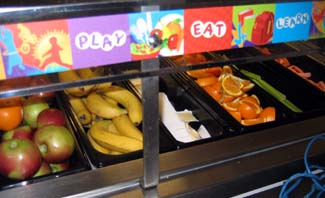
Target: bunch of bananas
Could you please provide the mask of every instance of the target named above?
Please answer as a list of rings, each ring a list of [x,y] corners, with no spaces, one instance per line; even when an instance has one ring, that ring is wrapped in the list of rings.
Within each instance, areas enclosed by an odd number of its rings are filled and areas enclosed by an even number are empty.
[[[92,147],[99,152],[106,154],[114,155],[126,153],[142,149],[143,136],[140,130],[136,126],[142,122],[142,104],[138,97],[128,90],[126,88],[108,83],[101,83],[103,84],[90,85],[65,89],[65,91],[69,97],[70,104],[74,112],[83,126],[89,128],[87,136]],[[102,75],[101,71],[94,70],[86,68],[81,70],[74,70],[58,73],[61,82],[91,78]]]

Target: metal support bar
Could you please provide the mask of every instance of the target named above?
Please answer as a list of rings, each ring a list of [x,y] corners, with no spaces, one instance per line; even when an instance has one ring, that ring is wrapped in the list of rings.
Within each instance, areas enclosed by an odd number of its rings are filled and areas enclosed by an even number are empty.
[[[144,174],[143,180],[140,185],[145,189],[155,187],[158,185],[159,181],[159,121],[158,104],[159,82],[159,77],[157,76],[142,78],[142,93],[143,115],[143,119],[142,128],[144,136],[144,148],[143,152],[144,168],[143,166]],[[159,67],[159,59],[153,59],[151,60],[146,60],[142,62],[142,71],[146,71],[160,68]]]
[[[143,120],[142,127],[144,138],[143,161],[143,167],[144,173],[143,180],[141,183],[144,192],[145,198],[147,190],[148,191],[157,193],[149,193],[151,197],[158,197],[157,188],[159,181],[159,112],[158,100],[159,86],[159,77],[157,76],[142,78],[142,93],[143,115]],[[141,72],[147,71],[158,70],[160,66],[159,63],[159,59],[151,59],[142,61],[141,66]],[[159,10],[159,6],[141,6],[141,11],[143,12],[154,11]]]

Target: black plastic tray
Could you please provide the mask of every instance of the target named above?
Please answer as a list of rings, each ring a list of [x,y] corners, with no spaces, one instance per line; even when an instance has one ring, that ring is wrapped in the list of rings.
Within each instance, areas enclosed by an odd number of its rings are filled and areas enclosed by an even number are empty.
[[[214,117],[224,128],[224,136],[230,136],[238,134],[245,132],[249,132],[256,131],[263,129],[277,126],[282,124],[291,122],[294,118],[294,114],[292,113],[284,106],[275,99],[268,94],[262,89],[256,85],[253,89],[247,92],[248,95],[255,94],[259,99],[262,107],[272,106],[276,108],[276,120],[271,122],[267,122],[265,123],[248,126],[243,125],[236,120],[217,102],[196,83],[193,78],[189,76],[185,73],[179,73],[174,75],[177,80],[185,87],[192,89],[190,93],[207,111],[211,113]],[[234,75],[244,79],[249,79],[240,73],[233,69]],[[167,60],[165,64],[174,67],[178,67],[171,61]]]
[[[99,152],[94,149],[90,143],[87,136],[88,128],[83,127],[82,125],[73,111],[69,103],[67,95],[61,91],[61,96],[64,101],[67,113],[71,118],[77,130],[77,137],[79,141],[82,148],[87,155],[91,163],[94,167],[98,168],[119,163],[141,158],[143,154],[142,150],[128,153],[119,155],[107,155]],[[171,150],[176,150],[176,145],[172,144],[172,140],[167,136],[164,128],[160,127],[159,136],[160,145],[159,150],[160,153],[167,152]],[[142,126],[141,123],[138,127],[141,131]],[[121,85],[123,84],[118,84]]]
[[[160,76],[160,91],[166,94],[169,100],[177,112],[178,111],[183,111],[186,109],[193,112],[194,117],[199,121],[196,122],[197,126],[202,125],[206,128],[211,137],[192,141],[187,143],[178,141],[171,135],[171,136],[180,149],[186,147],[216,140],[224,137],[224,130],[222,125],[216,121],[212,115],[208,112],[189,94],[192,91],[189,89],[185,89],[174,80],[172,76],[168,75]]]
[[[255,63],[253,64],[249,64],[237,65],[240,69],[244,69],[260,75],[262,78],[276,89],[286,95],[286,98],[302,110],[303,112],[299,113],[295,113],[297,117],[313,117],[319,115],[323,113],[325,108],[325,96],[320,90],[315,88],[304,80],[290,71],[286,72],[282,70],[280,65],[277,65],[278,71],[273,71],[274,65]]]
[[[76,135],[76,131],[72,123],[71,122],[70,117],[66,114],[65,113],[67,124],[67,128],[71,131],[75,141],[76,145],[75,151],[72,155],[69,160],[70,166],[68,170],[60,171],[62,172],[53,173],[46,175],[28,179],[23,181],[20,181],[9,179],[3,176],[0,176],[0,190],[3,190],[11,188],[23,186],[55,178],[62,177],[66,175],[68,175],[80,172],[90,169],[90,165],[77,140]],[[52,107],[58,108],[65,112],[61,102],[57,94],[55,100],[49,105]]]
[[[325,82],[325,66],[318,62],[306,56],[298,56],[300,57],[295,57],[287,58],[291,64],[291,65],[295,65],[297,66],[305,72],[309,72],[311,73],[311,77],[307,78],[313,80],[316,84],[319,80]],[[319,88],[309,83],[307,79],[303,78],[293,72],[287,68],[274,61],[265,61],[267,62],[263,62],[267,65],[272,67],[270,68],[276,72],[279,72],[284,73],[294,79],[294,77],[297,81],[299,79],[297,78],[302,79],[312,86],[311,90],[312,89],[316,89],[315,88],[321,91]],[[325,91],[322,91],[324,95],[325,95]]]

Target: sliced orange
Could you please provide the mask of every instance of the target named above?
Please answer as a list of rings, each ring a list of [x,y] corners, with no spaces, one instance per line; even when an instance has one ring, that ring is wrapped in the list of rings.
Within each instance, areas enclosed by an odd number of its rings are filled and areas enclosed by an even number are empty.
[[[232,68],[230,66],[226,65],[224,66],[223,67],[223,73],[230,74],[234,73],[232,72]]]
[[[222,68],[220,67],[213,67],[209,68],[206,68],[206,72],[210,73],[217,77],[219,77],[220,76],[222,72]]]
[[[239,100],[242,102],[254,103],[258,105],[259,105],[259,101],[257,97],[255,95],[253,96],[254,95],[251,96],[243,97]]]
[[[202,87],[207,86],[213,85],[214,84],[218,82],[218,78],[214,76],[208,76],[210,77],[199,78],[196,80],[195,80],[198,85]]]
[[[214,100],[218,102],[221,98],[220,89],[216,88],[216,86],[214,85],[212,86],[206,86],[202,88],[214,99]]]
[[[241,113],[237,111],[227,111],[239,122],[241,122]]]
[[[254,89],[255,84],[254,83],[250,83],[246,85],[245,84],[242,88],[242,91],[247,92],[251,90],[253,87]]]
[[[213,74],[207,72],[203,69],[198,69],[200,70],[194,70],[186,71],[187,74],[192,77],[198,79],[196,78],[201,78],[206,77],[213,76]]]
[[[241,120],[241,124],[247,126],[255,125],[257,124],[261,124],[265,122],[264,118],[255,118],[251,119],[247,119]]]
[[[244,103],[242,103],[238,106],[238,110],[241,114],[241,116],[245,119],[251,119],[256,118],[258,117],[258,113],[257,113],[254,105],[250,103],[242,102]]]
[[[267,107],[263,109],[259,115],[259,117],[264,119],[266,122],[270,122],[275,120],[276,118],[276,111],[274,107]]]
[[[228,111],[238,111],[238,108],[241,104],[238,102],[229,102],[225,103],[222,103],[222,106]]]
[[[226,102],[232,102],[236,97],[226,94],[223,94],[222,98],[222,102],[228,103]]]
[[[229,95],[234,96],[239,96],[243,94],[243,91],[240,89],[244,86],[243,85],[240,79],[236,77],[231,74],[229,74],[224,77],[222,81],[222,87],[225,92]]]

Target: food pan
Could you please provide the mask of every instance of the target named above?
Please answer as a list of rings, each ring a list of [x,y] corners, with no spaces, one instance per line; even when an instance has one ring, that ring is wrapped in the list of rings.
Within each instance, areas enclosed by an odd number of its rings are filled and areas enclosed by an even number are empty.
[[[323,62],[323,64],[316,61],[307,56],[297,56],[299,57],[295,57],[287,58],[290,64],[289,66],[284,66],[274,61],[266,61],[264,65],[268,65],[273,71],[278,72],[284,73],[291,78],[297,80],[295,81],[299,81],[301,78],[302,79],[307,82],[306,86],[310,85],[311,89],[315,89],[315,88],[322,92],[325,96],[325,67]]]
[[[77,129],[77,137],[80,142],[81,146],[87,155],[93,167],[97,168],[115,164],[136,159],[141,158],[143,155],[142,150],[117,155],[105,154],[99,152],[93,148],[88,139],[87,134],[89,127],[83,126],[73,110],[69,102],[66,94],[62,92],[61,94],[65,104],[66,110],[69,115],[73,121],[74,124]],[[168,136],[164,133],[163,128],[160,128],[159,134],[160,138],[160,152],[166,152],[175,149],[176,146],[172,144],[172,143]],[[141,124],[137,126],[141,132],[142,126]],[[121,85],[123,84],[118,84]]]
[[[67,128],[71,131],[76,144],[76,147],[72,155],[69,159],[69,168],[66,170],[46,175],[33,178],[30,178],[23,181],[20,181],[9,179],[3,176],[0,176],[0,190],[3,190],[16,187],[24,186],[30,184],[36,183],[42,181],[49,180],[55,178],[80,172],[90,169],[90,165],[76,138],[76,128],[74,128],[74,126],[71,122],[69,115],[65,114],[66,118]],[[54,100],[50,103],[50,107],[57,108],[65,112],[62,104],[61,101],[56,92],[56,96]]]
[[[277,90],[284,94],[286,99],[290,101],[297,107],[301,110],[294,112],[295,116],[303,118],[307,116],[308,117],[312,117],[323,113],[325,106],[325,101],[324,94],[320,90],[312,88],[309,83],[300,78],[295,75],[288,75],[291,74],[282,70],[281,66],[277,66],[278,70],[274,72],[274,65],[267,63],[259,64],[261,63],[254,63],[250,64],[236,65],[241,71],[241,69],[260,75],[262,79],[268,83]]]
[[[263,109],[267,107],[272,107],[276,108],[275,115],[276,120],[271,122],[257,122],[254,125],[255,120],[249,120],[249,126],[247,121],[238,121],[225,109],[224,104],[218,102],[212,97],[201,87],[195,82],[195,79],[184,72],[184,73],[174,75],[177,80],[185,87],[191,87],[191,93],[192,97],[205,107],[208,111],[213,113],[216,120],[217,120],[221,123],[226,123],[227,126],[225,131],[226,135],[233,135],[239,133],[251,131],[256,131],[264,128],[277,126],[280,124],[286,123],[290,121],[292,116],[288,110],[283,105],[273,98],[268,95],[264,90],[257,86],[255,86],[250,90],[245,93],[249,96],[256,95],[260,101],[260,105]],[[242,80],[248,79],[244,75],[233,69],[233,74],[238,77],[244,79]],[[178,66],[171,61],[166,61],[166,63],[173,67],[177,67]]]

